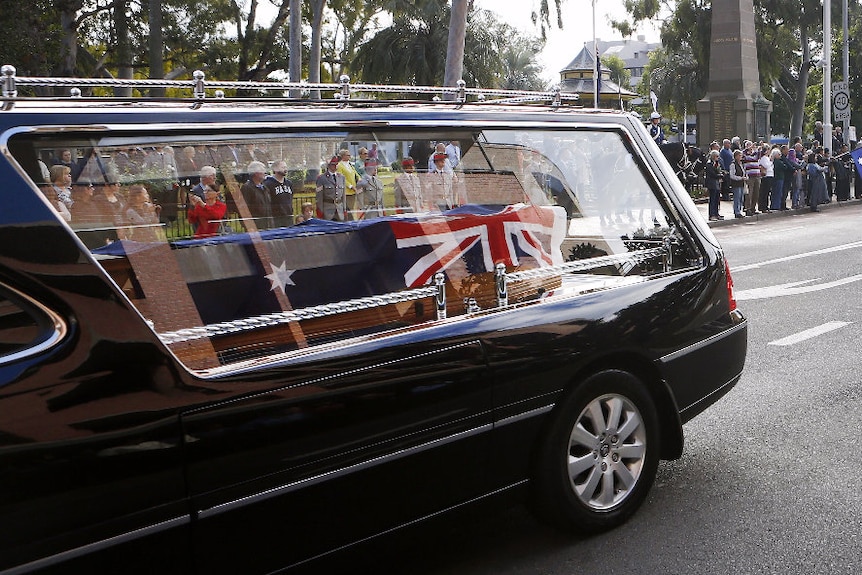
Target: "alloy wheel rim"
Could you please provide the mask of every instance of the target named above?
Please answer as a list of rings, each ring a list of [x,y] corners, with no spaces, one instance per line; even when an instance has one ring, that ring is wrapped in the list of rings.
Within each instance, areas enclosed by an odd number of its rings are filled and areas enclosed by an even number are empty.
[[[620,505],[633,491],[640,477],[646,457],[646,429],[640,413],[634,404],[623,395],[610,394],[596,398],[585,407],[576,420],[569,438],[567,457],[567,473],[572,488],[580,501],[590,509],[598,511],[608,511]]]

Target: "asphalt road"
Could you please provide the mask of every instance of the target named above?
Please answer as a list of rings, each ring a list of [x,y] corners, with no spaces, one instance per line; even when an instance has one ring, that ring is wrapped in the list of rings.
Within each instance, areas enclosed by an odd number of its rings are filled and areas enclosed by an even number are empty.
[[[495,575],[510,574],[695,574],[699,575],[788,574],[862,574],[862,372],[862,202],[829,207],[821,213],[799,212],[788,216],[746,220],[713,228],[730,260],[739,305],[751,323],[746,373],[733,391],[685,426],[686,444],[682,459],[660,463],[657,480],[645,505],[625,526],[600,536],[579,538],[563,535],[536,522],[522,506],[481,509],[402,534],[359,552],[352,572]]]

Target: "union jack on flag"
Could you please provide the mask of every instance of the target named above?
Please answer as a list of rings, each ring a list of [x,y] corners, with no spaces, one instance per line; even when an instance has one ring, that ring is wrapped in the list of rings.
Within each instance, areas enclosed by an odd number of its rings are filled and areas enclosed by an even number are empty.
[[[404,275],[406,287],[411,288],[429,284],[436,273],[445,270],[463,257],[482,269],[471,269],[471,272],[493,271],[496,264],[501,262],[508,267],[519,266],[530,268],[557,265],[563,262],[560,246],[565,235],[566,215],[564,208],[553,206],[531,206],[517,204],[492,213],[476,213],[471,205],[462,211],[452,210],[442,216],[425,219],[408,219],[390,222],[398,251],[425,248]]]

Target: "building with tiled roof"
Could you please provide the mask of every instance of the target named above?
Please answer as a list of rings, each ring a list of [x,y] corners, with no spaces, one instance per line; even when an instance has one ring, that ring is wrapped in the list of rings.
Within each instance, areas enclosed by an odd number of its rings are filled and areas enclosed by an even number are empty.
[[[649,60],[649,54],[653,51],[660,48],[662,44],[646,42],[645,37],[641,35],[634,39],[627,39],[616,41],[607,41],[597,40],[598,53],[603,57],[607,55],[617,55],[624,63],[626,68],[631,74],[630,88],[636,87],[643,76],[645,68]]]
[[[594,101],[596,75],[596,60],[593,52],[585,45],[583,49],[567,67],[561,71],[561,80],[560,89],[564,92],[579,94],[581,102],[586,106],[592,106]],[[637,93],[623,87],[610,79],[611,69],[601,64],[601,80],[598,107],[623,109],[623,103],[638,97]]]

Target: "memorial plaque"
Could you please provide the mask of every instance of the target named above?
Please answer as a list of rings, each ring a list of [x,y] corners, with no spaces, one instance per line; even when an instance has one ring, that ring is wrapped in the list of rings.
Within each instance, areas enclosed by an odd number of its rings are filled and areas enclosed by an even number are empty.
[[[735,97],[713,97],[711,103],[712,133],[717,137],[730,137],[735,134],[734,113],[733,109]]]

